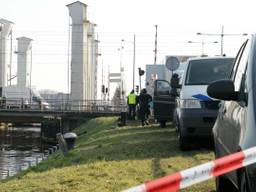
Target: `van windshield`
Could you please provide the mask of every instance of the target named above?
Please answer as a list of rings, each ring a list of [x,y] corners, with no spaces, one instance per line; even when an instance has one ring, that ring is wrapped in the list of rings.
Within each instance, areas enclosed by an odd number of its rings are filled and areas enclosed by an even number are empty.
[[[211,59],[193,60],[189,62],[189,65],[187,71],[185,84],[188,85],[205,85],[209,84],[214,81],[222,79],[228,79],[230,76],[233,64],[233,58],[218,58],[214,59]]]

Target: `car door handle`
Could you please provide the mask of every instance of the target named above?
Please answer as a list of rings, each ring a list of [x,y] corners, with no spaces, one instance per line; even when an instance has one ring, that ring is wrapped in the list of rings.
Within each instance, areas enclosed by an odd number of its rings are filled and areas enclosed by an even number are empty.
[[[224,107],[222,111],[223,116],[227,111],[225,107]]]
[[[225,115],[226,111],[226,108],[224,106],[221,110],[220,112],[219,110],[219,113],[218,118],[223,119]]]

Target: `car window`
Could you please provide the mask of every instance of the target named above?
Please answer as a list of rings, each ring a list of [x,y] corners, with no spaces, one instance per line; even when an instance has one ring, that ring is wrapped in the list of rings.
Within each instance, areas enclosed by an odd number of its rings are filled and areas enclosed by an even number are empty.
[[[170,95],[170,84],[166,81],[157,81],[157,94],[160,95]]]
[[[189,62],[189,65],[187,71],[185,84],[188,85],[206,85],[214,81],[221,79],[226,79],[230,77],[231,71],[233,64],[233,58],[218,58],[214,59],[209,59],[193,60]]]
[[[240,61],[240,59],[246,44],[247,44],[248,40],[246,40],[242,45],[239,50],[235,59],[231,75],[231,79],[234,80],[234,76],[235,76],[237,70],[238,64]]]
[[[234,80],[235,91],[239,91],[240,90],[241,82],[243,75],[244,73],[245,75],[245,72],[248,61],[249,54],[251,45],[251,41],[248,41],[245,46],[243,51],[242,52],[241,56],[239,60],[236,68],[237,68],[233,76]]]

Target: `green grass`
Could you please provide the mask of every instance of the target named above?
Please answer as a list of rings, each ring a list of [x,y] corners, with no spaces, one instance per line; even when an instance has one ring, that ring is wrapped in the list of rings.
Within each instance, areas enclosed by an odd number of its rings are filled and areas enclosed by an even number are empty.
[[[117,127],[117,117],[110,118],[99,118],[91,120],[75,130],[79,136],[74,150],[70,151],[68,155],[64,157],[61,153],[57,153],[39,165],[19,174],[13,178],[0,183],[0,192],[14,191],[30,192],[34,191],[41,192],[62,192],[67,191],[69,192],[120,191],[153,179],[163,176],[212,160],[214,157],[213,153],[207,149],[187,152],[182,152],[178,149],[177,142],[177,137],[174,129],[169,124],[167,128],[161,128],[157,125],[151,125],[142,127],[136,122],[132,122],[130,126]],[[206,182],[196,185],[184,190],[197,192],[200,191],[214,191],[214,179]]]

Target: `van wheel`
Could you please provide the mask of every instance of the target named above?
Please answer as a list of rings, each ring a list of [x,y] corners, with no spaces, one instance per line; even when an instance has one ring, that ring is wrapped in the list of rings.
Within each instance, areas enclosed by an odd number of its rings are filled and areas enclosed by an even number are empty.
[[[178,131],[179,146],[179,148],[183,151],[187,151],[191,149],[190,146],[190,144],[188,138],[185,137],[181,135],[180,131]]]
[[[242,170],[240,171],[239,169],[238,174],[239,190],[239,192],[247,192],[251,191],[249,190],[249,186],[247,176],[246,170]]]
[[[160,127],[162,128],[166,127],[166,121],[160,121]]]
[[[219,176],[220,177],[217,177],[215,181],[216,185],[216,192],[227,192],[229,191],[236,192],[238,191],[235,187],[231,181],[223,177]]]

